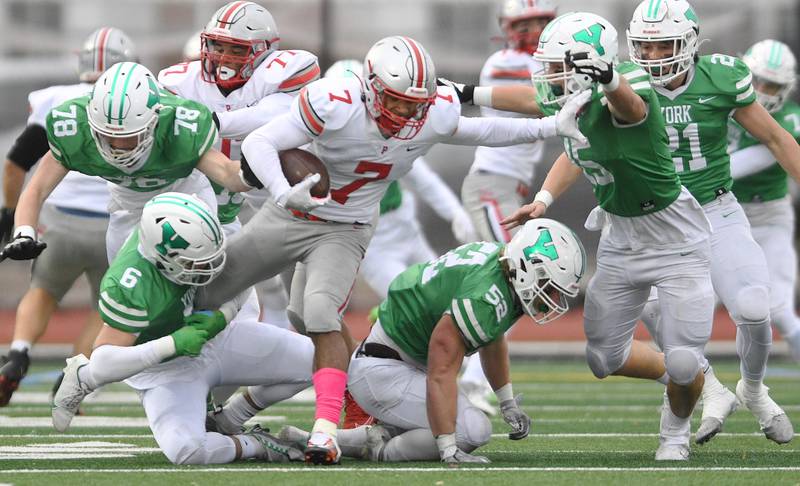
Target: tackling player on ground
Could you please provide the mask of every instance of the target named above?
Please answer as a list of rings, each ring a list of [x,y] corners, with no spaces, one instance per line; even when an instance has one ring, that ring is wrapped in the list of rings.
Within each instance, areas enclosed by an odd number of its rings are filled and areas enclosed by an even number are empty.
[[[306,451],[306,460],[318,464],[338,463],[340,453],[335,438],[345,388],[350,346],[340,319],[360,262],[373,233],[379,203],[389,183],[410,171],[413,161],[439,142],[475,145],[503,145],[532,141],[558,134],[582,138],[575,125],[575,114],[586,98],[574,98],[557,116],[541,120],[461,117],[456,92],[449,88],[436,88],[434,65],[424,48],[411,38],[397,36],[379,40],[365,57],[363,79],[323,79],[307,85],[293,103],[290,111],[249,135],[242,146],[245,174],[254,186],[266,186],[272,197],[231,241],[228,266],[217,281],[199,296],[201,305],[212,308],[231,298],[236,292],[302,261],[302,274],[295,273],[291,291],[289,315],[295,328],[309,334],[315,344],[316,421]],[[309,191],[321,176],[314,174],[292,187],[281,173],[278,152],[306,144],[326,164],[332,186],[328,197],[314,198]]]

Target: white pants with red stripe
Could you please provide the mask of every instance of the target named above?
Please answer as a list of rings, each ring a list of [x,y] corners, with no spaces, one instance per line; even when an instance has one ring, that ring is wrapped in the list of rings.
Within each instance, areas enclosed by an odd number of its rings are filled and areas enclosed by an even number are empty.
[[[509,231],[504,229],[500,224],[501,220],[510,215],[525,203],[528,187],[517,179],[508,176],[478,171],[467,175],[462,186],[462,200],[465,208],[470,215],[480,240],[489,241],[496,241],[508,243],[517,229]]]
[[[362,263],[360,271],[365,280],[381,299],[386,299],[389,285],[396,276],[413,264],[429,261],[437,257],[422,233],[422,229],[416,217],[414,198],[410,193],[404,192],[401,206],[380,216],[375,233],[371,241]]]

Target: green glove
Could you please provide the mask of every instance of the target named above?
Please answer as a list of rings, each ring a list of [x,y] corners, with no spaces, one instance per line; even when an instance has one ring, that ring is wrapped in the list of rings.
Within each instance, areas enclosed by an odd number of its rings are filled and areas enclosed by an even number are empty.
[[[171,334],[174,341],[177,356],[198,356],[203,346],[208,339],[208,331],[191,326],[184,326]]]
[[[223,313],[217,310],[218,311],[198,311],[184,318],[184,324],[188,326],[207,331],[209,340],[213,338],[224,329],[227,323]]]

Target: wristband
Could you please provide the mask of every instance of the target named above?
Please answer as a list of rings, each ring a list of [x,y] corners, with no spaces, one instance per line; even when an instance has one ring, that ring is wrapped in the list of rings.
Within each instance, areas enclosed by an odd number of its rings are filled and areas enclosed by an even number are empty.
[[[548,190],[542,189],[535,195],[534,202],[540,202],[545,205],[545,208],[547,208],[553,203],[554,199],[552,195]]]
[[[151,341],[152,346],[159,358],[157,362],[161,362],[165,359],[175,356],[177,351],[176,352],[175,342],[171,335],[168,335],[161,338]]]
[[[511,381],[495,391],[495,394],[499,403],[502,403],[506,401],[514,399],[512,386]]]
[[[620,77],[616,69],[613,73],[611,81],[606,84],[601,84],[602,90],[606,93],[614,92],[619,88],[620,82]]]
[[[473,93],[473,105],[479,106],[492,107],[492,87],[484,86],[475,86]]]
[[[14,234],[15,239],[19,237],[26,237],[36,241],[36,233],[33,227],[28,225],[24,225],[16,228]]]

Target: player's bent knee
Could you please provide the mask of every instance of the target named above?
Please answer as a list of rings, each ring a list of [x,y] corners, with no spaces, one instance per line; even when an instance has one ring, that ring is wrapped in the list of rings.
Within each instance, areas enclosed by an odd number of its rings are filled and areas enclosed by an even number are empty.
[[[770,312],[769,291],[765,286],[753,285],[741,289],[738,293],[736,299],[738,313],[742,320],[741,324],[761,324],[768,320]]]
[[[597,350],[590,345],[586,345],[586,357],[588,366],[597,379],[602,379],[608,376],[622,365],[621,363],[613,369],[609,366],[609,363],[605,354]]]
[[[287,308],[287,314],[289,321],[298,333],[305,335],[307,334],[305,323],[302,317],[291,309],[292,308]]]
[[[304,301],[304,322],[307,333],[318,333],[337,332],[341,331],[341,326],[338,309],[336,304],[327,294],[314,294],[305,296]]]
[[[456,435],[458,447],[465,452],[470,452],[490,442],[492,430],[490,421],[483,412],[475,407],[469,406],[463,413],[464,422],[463,427],[457,427],[457,433]]]
[[[696,353],[690,349],[682,348],[676,348],[665,353],[665,364],[667,372],[672,382],[679,385],[688,385],[693,382],[700,370],[700,361]]]
[[[170,462],[176,465],[189,465],[206,464],[205,442],[204,437],[185,437],[177,439],[175,443],[161,448],[163,452]]]

